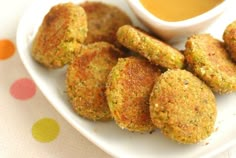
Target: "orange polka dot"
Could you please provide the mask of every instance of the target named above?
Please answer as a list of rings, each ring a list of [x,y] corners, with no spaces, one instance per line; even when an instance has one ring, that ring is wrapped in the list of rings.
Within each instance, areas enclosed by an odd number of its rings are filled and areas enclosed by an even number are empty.
[[[7,39],[3,39],[1,40],[0,41],[0,60],[2,60],[6,59],[10,57],[14,54],[15,50],[15,46],[13,42]]]

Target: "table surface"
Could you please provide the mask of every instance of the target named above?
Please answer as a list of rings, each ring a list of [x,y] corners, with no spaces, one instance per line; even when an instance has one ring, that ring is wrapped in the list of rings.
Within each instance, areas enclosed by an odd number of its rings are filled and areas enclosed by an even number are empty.
[[[15,44],[17,25],[26,8],[30,6],[33,0],[23,0],[19,1],[11,0],[1,0],[0,11],[0,19],[1,23],[0,28],[0,88],[0,119],[1,128],[0,133],[0,158],[24,158],[28,157],[33,158],[39,157],[48,158],[63,158],[67,157],[71,158],[82,157],[92,158],[93,157],[106,158],[111,157],[80,134],[80,133],[64,120],[50,104],[36,86],[26,70],[19,57]],[[232,158],[236,157],[236,146],[214,157],[217,158]]]

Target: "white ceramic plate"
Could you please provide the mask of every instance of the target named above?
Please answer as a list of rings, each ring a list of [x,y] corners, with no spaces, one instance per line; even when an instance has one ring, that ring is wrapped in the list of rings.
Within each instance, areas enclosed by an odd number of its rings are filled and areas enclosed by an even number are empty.
[[[42,21],[43,18],[52,6],[61,2],[66,2],[66,0],[37,0],[25,13],[19,24],[17,32],[17,45],[20,56],[26,68],[29,72],[36,83],[43,93],[56,109],[66,120],[86,137],[108,153],[116,157],[146,157],[163,157],[167,158],[186,157],[198,157],[211,156],[221,152],[236,143],[236,92],[229,95],[217,96],[218,117],[216,125],[216,130],[208,139],[197,145],[185,145],[179,144],[165,137],[157,130],[151,134],[146,134],[132,133],[121,129],[113,122],[106,123],[89,121],[82,118],[75,114],[67,100],[64,81],[66,68],[55,70],[48,70],[38,64],[31,58],[30,53],[31,44],[37,30]],[[217,38],[221,39],[222,33],[226,26],[236,18],[234,11],[236,6],[236,1],[231,0],[230,4],[225,12],[206,32],[210,33]],[[117,6],[128,14],[136,25],[140,25],[140,24],[128,6],[125,0],[100,0],[102,1],[113,4]],[[84,0],[74,0],[73,3],[79,3]],[[183,43],[177,46],[183,49]]]

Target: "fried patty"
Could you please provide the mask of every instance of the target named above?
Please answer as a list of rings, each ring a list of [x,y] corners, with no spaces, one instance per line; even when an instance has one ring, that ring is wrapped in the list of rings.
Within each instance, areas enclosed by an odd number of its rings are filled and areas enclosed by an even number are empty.
[[[80,51],[81,45],[80,43],[83,43],[87,36],[87,21],[86,14],[83,8],[79,6],[72,3],[64,3],[53,6],[44,18],[42,23],[33,42],[32,49],[32,55],[35,60],[45,66],[49,68],[58,68],[63,66],[68,63],[73,59],[74,55]]]
[[[105,88],[107,77],[113,66],[117,63],[118,57],[120,57],[121,52],[112,45],[108,43],[104,42],[98,42],[83,47],[81,53],[76,57],[74,59],[70,65],[68,66],[66,78],[66,82],[67,94],[74,110],[81,116],[88,119],[93,120],[99,120],[103,121],[112,119],[111,115],[110,110],[107,104],[105,93]]]
[[[236,65],[233,63],[226,50],[223,43],[217,39],[213,38],[210,34],[200,34],[198,35],[194,35],[189,38],[186,43],[186,48],[184,52],[188,66],[191,70],[195,74],[201,79],[207,83],[207,85],[211,87],[214,92],[222,94],[223,93],[228,93],[236,90]]]
[[[185,70],[175,69],[177,70],[169,70],[164,73],[160,76],[155,84],[150,97],[150,110],[151,118],[153,122],[157,127],[161,129],[162,133],[168,137],[180,143],[189,144],[197,143],[211,135],[214,130],[214,126],[216,118],[217,111],[216,110],[216,102],[214,94],[206,84],[191,73]]]
[[[231,23],[225,28],[224,32],[223,37],[224,42],[229,53],[233,60],[236,62],[236,21],[235,21]]]
[[[126,24],[132,24],[131,20],[125,12],[124,12],[120,9],[118,7],[107,4],[100,2],[89,2],[87,1],[79,5],[83,7],[87,15],[88,25],[88,35],[85,41],[86,44],[101,41],[105,41],[113,44],[120,49],[121,45],[117,42],[116,37],[116,33],[119,27]]]
[[[161,41],[150,36],[142,31],[139,30],[129,25],[125,25],[121,27],[120,27],[117,32],[117,38],[120,43],[129,49],[140,54],[145,57],[150,61],[153,63],[169,69],[182,68],[184,65],[184,57],[182,53],[176,49],[166,44]]]
[[[160,75],[159,69],[155,66],[149,63],[146,59],[135,57],[129,57],[125,58],[119,58],[117,65],[113,68],[108,77],[106,94],[108,103],[113,117],[116,122],[122,129],[126,129],[130,131],[143,132],[151,131],[155,128],[150,118],[149,107],[149,96],[155,81],[156,77]]]

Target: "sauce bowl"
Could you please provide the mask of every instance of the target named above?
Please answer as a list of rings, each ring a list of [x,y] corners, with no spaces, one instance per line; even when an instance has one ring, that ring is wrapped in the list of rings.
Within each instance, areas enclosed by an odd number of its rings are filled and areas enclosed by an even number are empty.
[[[226,8],[228,0],[225,0],[215,7],[208,11],[200,15],[186,20],[173,22],[165,21],[155,16],[151,13],[141,4],[140,0],[127,0],[128,3],[130,7],[143,24],[146,26],[155,34],[161,39],[169,43],[178,43],[183,41],[189,36],[193,34],[199,33],[203,31],[215,21],[223,12]]]

